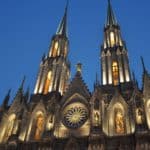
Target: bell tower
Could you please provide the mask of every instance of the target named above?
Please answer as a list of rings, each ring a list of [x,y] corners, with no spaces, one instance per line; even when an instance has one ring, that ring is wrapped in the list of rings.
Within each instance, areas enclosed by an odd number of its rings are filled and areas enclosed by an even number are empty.
[[[66,90],[70,76],[70,64],[67,58],[68,54],[69,44],[69,42],[67,34],[67,16],[68,8],[68,4],[67,2],[64,15],[57,30],[56,34],[52,37],[51,42],[49,49],[49,51],[47,55],[43,57],[41,62],[39,72],[36,83],[34,91],[34,94],[43,94],[45,95],[53,91],[57,91],[58,92],[62,95]]]
[[[125,42],[124,41],[121,35],[120,27],[117,21],[115,16],[111,5],[110,0],[108,0],[108,6],[106,23],[104,29],[104,39],[103,43],[101,47],[101,69],[102,85],[112,85],[116,86],[122,83],[130,82],[131,80],[130,70],[129,65],[128,57],[128,53]]]

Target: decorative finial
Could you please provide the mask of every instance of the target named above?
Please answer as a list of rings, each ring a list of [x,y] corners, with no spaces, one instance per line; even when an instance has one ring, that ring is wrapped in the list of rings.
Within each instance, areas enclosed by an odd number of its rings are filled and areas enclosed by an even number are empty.
[[[42,61],[44,61],[46,56],[45,53],[44,53],[42,57]]]
[[[30,92],[30,87],[28,85],[25,95],[25,101],[27,102],[29,98]]]
[[[108,0],[108,4],[107,17],[106,26],[108,26],[117,25],[117,21],[114,13],[112,8],[110,0]]]
[[[143,67],[143,71],[146,72],[146,69],[143,57],[141,55],[141,62]]]
[[[5,108],[9,105],[8,104],[10,97],[11,89],[9,89],[3,101],[2,107]]]
[[[26,78],[26,76],[24,76],[21,84],[20,89],[24,89],[23,88]]]
[[[9,89],[7,95],[10,95],[11,91],[11,89]]]
[[[77,72],[80,72],[81,74],[82,70],[82,65],[79,61],[79,63],[77,63],[76,68]]]

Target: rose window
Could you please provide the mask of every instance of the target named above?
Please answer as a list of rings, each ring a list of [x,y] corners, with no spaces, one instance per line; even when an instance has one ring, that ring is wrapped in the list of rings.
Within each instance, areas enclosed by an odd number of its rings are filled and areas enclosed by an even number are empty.
[[[70,128],[77,128],[83,125],[86,121],[88,117],[88,111],[84,105],[82,104],[77,104],[79,105],[75,104],[71,104],[71,106],[67,107],[64,111],[63,116],[63,120],[65,124],[66,125]]]

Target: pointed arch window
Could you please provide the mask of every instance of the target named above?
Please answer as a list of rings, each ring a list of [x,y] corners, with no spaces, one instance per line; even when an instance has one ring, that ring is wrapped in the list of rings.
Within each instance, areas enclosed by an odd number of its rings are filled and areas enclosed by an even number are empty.
[[[56,57],[57,56],[58,46],[59,44],[57,40],[56,43],[55,41],[53,46],[52,53],[52,57]]]
[[[119,79],[119,71],[118,64],[115,60],[112,64],[112,69],[113,77],[113,81],[114,85],[118,85]]]
[[[115,44],[115,36],[114,32],[111,31],[110,34],[110,40],[111,46],[112,48]]]
[[[47,75],[47,78],[45,84],[44,90],[44,94],[46,94],[50,91],[48,90],[51,89],[51,85],[52,75],[52,71],[49,71]]]

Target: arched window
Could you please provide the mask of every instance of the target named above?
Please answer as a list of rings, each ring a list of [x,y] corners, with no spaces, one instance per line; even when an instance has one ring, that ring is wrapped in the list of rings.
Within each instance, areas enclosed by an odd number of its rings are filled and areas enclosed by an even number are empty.
[[[54,44],[52,52],[52,56],[55,57],[57,56],[58,46],[59,45],[57,40]]]
[[[113,77],[113,81],[114,85],[118,85],[119,79],[119,71],[118,64],[115,60],[112,64],[112,69]]]
[[[52,76],[52,71],[49,71],[47,75],[47,78],[45,84],[44,90],[44,94],[47,94],[48,93],[50,88],[51,88],[51,84]]]
[[[114,32],[111,31],[110,34],[110,39],[111,47],[113,47],[115,43],[115,37]]]

